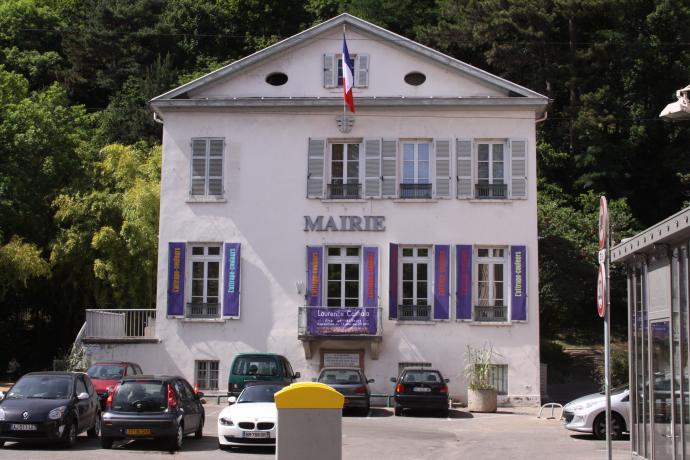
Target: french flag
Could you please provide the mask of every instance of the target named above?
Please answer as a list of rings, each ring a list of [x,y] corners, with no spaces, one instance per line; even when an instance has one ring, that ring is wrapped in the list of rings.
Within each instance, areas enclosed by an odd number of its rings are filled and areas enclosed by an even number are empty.
[[[352,90],[354,81],[354,66],[349,54],[345,36],[343,32],[343,53],[342,51],[343,59],[342,71],[343,82],[344,100],[349,108],[350,112],[355,113],[353,94]]]

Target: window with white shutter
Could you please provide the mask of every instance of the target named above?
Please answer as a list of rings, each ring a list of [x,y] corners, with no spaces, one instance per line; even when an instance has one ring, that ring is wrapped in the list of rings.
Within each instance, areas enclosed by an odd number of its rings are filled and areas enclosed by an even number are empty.
[[[365,198],[376,198],[381,196],[381,139],[377,138],[364,140],[365,156],[365,168],[364,191]]]
[[[457,173],[457,198],[469,199],[474,197],[474,186],[472,173],[473,169],[472,141],[467,139],[457,139],[456,143]]]
[[[341,88],[343,85],[343,73],[342,75],[343,63],[342,54],[323,54],[323,84],[324,88]],[[369,69],[370,57],[366,54],[352,54],[351,52],[350,57],[353,61],[354,67],[354,86],[360,88],[369,87]]]
[[[510,197],[516,199],[523,199],[527,197],[527,171],[526,166],[527,156],[526,147],[527,143],[526,140],[513,139],[510,141],[511,175],[511,188]]]
[[[325,156],[326,140],[310,138],[308,148],[308,160],[307,183],[307,198],[323,198],[324,194],[324,178]]]
[[[333,88],[337,87],[337,75],[336,58],[335,54],[323,54],[323,84],[324,88]]]
[[[448,139],[437,139],[435,142],[435,196],[438,198],[450,198],[451,190],[451,141]]]
[[[506,144],[503,140],[498,142],[492,141],[478,141],[476,144],[477,151],[476,156],[476,179],[475,198],[480,199],[504,199],[508,198],[507,190],[506,171],[507,162],[506,159]]]
[[[192,140],[191,178],[190,183],[190,195],[194,197],[222,197],[224,194],[223,173],[224,145],[224,139],[220,138],[197,138]]]
[[[382,190],[382,197],[387,198],[397,198],[397,140],[393,139],[382,139],[382,146],[381,170]]]
[[[370,63],[369,55],[365,54],[360,54],[355,56],[354,61],[355,66],[354,79],[354,87],[368,87],[369,83],[369,61]]]

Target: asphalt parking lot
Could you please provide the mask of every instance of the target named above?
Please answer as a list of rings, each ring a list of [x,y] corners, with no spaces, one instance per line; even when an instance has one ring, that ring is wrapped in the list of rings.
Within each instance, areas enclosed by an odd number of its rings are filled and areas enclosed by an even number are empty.
[[[343,459],[464,459],[520,459],[531,460],[552,458],[567,459],[606,459],[605,443],[590,436],[566,431],[558,420],[537,419],[537,410],[500,408],[496,414],[471,414],[465,410],[453,410],[448,418],[443,419],[421,413],[394,417],[391,408],[373,408],[368,417],[346,415],[343,419]],[[173,454],[163,450],[160,444],[150,441],[139,441],[116,445],[112,450],[102,450],[98,439],[89,439],[82,433],[75,448],[67,450],[48,445],[25,445],[8,443],[0,451],[0,459],[23,460],[71,460],[150,459],[175,457],[181,459],[206,459],[273,458],[275,449],[246,449],[220,452],[217,447],[216,418],[222,407],[209,403],[205,406],[207,419],[203,439],[186,438],[181,452]],[[613,442],[613,459],[630,459],[628,440]]]

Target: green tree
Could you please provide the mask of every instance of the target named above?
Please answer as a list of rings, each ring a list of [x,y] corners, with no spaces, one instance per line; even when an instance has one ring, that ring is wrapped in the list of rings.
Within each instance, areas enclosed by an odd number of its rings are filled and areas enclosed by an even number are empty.
[[[40,249],[35,245],[23,242],[22,239],[15,236],[6,244],[0,247],[0,301],[2,301],[9,290],[13,288],[18,288],[25,287],[28,280],[35,277],[44,277],[49,275],[50,271],[48,263],[42,258]]]

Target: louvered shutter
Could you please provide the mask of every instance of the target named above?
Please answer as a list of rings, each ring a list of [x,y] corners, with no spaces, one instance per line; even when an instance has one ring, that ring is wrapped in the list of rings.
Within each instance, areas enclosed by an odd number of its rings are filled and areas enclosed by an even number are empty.
[[[397,319],[398,314],[398,244],[390,243],[389,248],[389,319]]]
[[[437,139],[435,143],[435,196],[439,198],[450,198],[451,188],[451,160],[450,149],[451,141],[448,139]]]
[[[169,255],[167,301],[167,316],[184,316],[185,265],[185,254],[186,244],[183,242],[169,242]]]
[[[463,199],[468,199],[473,198],[473,168],[472,141],[465,139],[457,139],[456,144],[457,170],[457,197]]]
[[[323,84],[324,88],[333,88],[337,86],[337,72],[335,54],[324,54],[323,59]]]
[[[208,195],[215,196],[223,196],[223,159],[224,141],[221,139],[209,139],[208,176]]]
[[[382,144],[381,171],[382,191],[382,196],[385,198],[395,198],[397,189],[397,140],[389,140],[383,139]]]
[[[523,199],[527,197],[527,176],[526,161],[527,163],[526,149],[527,141],[523,140],[514,139],[510,141],[511,169],[511,198]]]
[[[224,248],[224,271],[223,304],[222,312],[224,317],[232,317],[236,318],[240,316],[240,275],[241,247],[240,243],[225,243]]]
[[[325,139],[314,139],[310,138],[308,148],[308,163],[307,186],[307,198],[323,198],[324,180],[325,153],[326,143]]]
[[[207,139],[193,139],[192,142],[191,178],[190,189],[190,194],[194,196],[201,196],[205,195],[206,187],[206,161]]]
[[[375,138],[377,139],[364,139],[365,163],[364,196],[368,198],[376,198],[381,196],[381,139]]]
[[[369,83],[369,55],[365,54],[358,54],[355,58],[355,64],[354,87],[368,87]]]
[[[461,320],[472,320],[472,245],[456,245],[456,319]]]

